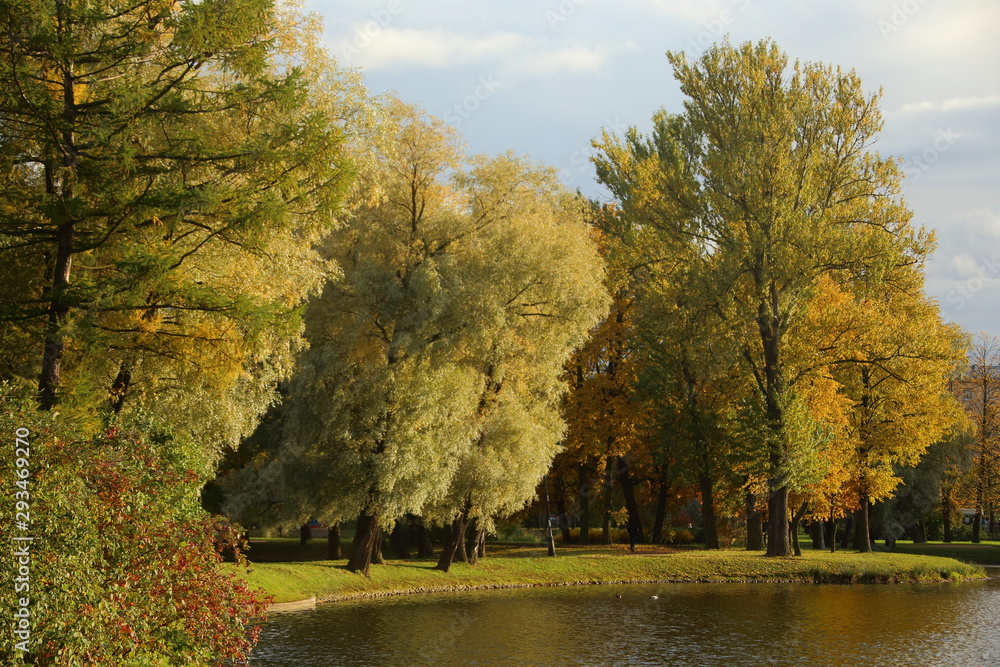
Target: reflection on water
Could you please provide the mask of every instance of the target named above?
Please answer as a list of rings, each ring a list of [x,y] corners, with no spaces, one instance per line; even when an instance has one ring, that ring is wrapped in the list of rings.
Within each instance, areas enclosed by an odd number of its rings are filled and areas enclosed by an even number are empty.
[[[266,626],[251,664],[255,667],[338,665],[745,665],[916,665],[1000,665],[1000,576],[987,581],[956,584],[853,586],[794,584],[700,584],[585,586],[427,595],[326,604],[312,611],[275,616]]]

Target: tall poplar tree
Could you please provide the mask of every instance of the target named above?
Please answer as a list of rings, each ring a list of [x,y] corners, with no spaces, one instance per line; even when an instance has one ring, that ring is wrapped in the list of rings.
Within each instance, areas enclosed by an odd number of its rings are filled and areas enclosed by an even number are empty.
[[[845,282],[863,277],[876,288],[898,267],[916,264],[929,250],[928,237],[910,226],[911,213],[898,196],[901,175],[897,162],[870,150],[882,126],[877,94],[865,94],[858,75],[818,63],[791,63],[772,41],[735,47],[726,42],[710,48],[694,63],[678,52],[668,54],[685,99],[683,115],[659,119],[656,134],[664,146],[647,158],[606,133],[596,145],[602,152],[596,159],[599,177],[613,192],[628,191],[640,169],[654,171],[653,187],[634,195],[661,200],[654,226],[673,246],[694,247],[693,283],[739,346],[743,367],[754,387],[761,420],[768,491],[769,527],[768,555],[790,555],[788,494],[799,474],[796,465],[809,459],[803,452],[813,445],[797,383],[806,376],[797,341],[809,300],[822,276]]]

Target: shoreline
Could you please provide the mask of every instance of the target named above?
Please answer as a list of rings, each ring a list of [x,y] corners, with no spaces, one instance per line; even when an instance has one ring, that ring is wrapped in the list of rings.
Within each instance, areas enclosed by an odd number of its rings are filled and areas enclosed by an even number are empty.
[[[386,590],[345,594],[337,594],[318,598],[314,596],[306,599],[269,605],[267,613],[280,613],[309,610],[326,603],[361,600],[373,600],[390,597],[412,595],[492,590],[509,590],[531,588],[641,584],[774,584],[843,585],[847,586],[860,584],[875,585],[895,585],[929,583],[959,583],[953,580],[927,581],[862,582],[821,582],[805,580],[779,580],[775,579],[745,580],[722,579],[716,580],[676,580],[651,579],[647,580],[583,581],[552,583],[512,583],[490,585],[456,586],[410,589]],[[961,581],[977,581],[983,579],[970,577]],[[990,568],[1000,568],[1000,566],[982,566]]]
[[[620,555],[571,552],[552,559],[536,556],[489,556],[473,566],[457,562],[448,574],[434,569],[433,561],[392,561],[372,567],[370,580],[346,570],[343,561],[311,561],[276,563],[252,563],[250,571],[241,574],[250,584],[275,598],[268,611],[279,612],[329,602],[451,592],[557,586],[656,583],[795,583],[874,584],[956,582],[989,578],[983,566],[965,564],[951,558],[880,553],[862,554],[843,552],[832,554],[814,552],[791,558],[769,558],[756,552],[719,552],[693,551],[682,553]]]

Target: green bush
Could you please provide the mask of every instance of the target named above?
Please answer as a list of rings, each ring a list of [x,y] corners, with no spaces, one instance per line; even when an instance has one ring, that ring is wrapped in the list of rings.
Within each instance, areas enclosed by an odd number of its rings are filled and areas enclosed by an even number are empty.
[[[499,542],[522,543],[539,543],[541,540],[537,533],[526,528],[522,524],[515,522],[502,520],[497,522],[495,539]]]
[[[665,533],[663,540],[665,544],[680,545],[687,545],[693,543],[695,540],[695,535],[693,531],[687,528],[669,528]]]
[[[611,544],[629,544],[629,539],[628,530],[619,528],[611,528]],[[599,527],[590,529],[590,544],[601,544],[603,539],[603,530]],[[573,544],[580,544],[580,540],[581,532],[579,528],[571,528],[569,529]],[[554,528],[553,533],[556,544],[561,544],[563,541],[562,531]]]
[[[30,536],[27,589],[18,593],[10,585],[1,588],[4,609],[21,608],[15,596],[29,598],[30,637],[24,647],[5,651],[38,665],[190,665],[244,660],[255,640],[254,619],[262,615],[267,605],[233,574],[224,575],[220,566],[223,550],[240,559],[236,531],[202,512],[198,502],[202,476],[185,466],[195,458],[165,433],[150,437],[131,429],[109,427],[98,435],[88,436],[54,414],[39,412],[28,397],[16,398],[7,386],[0,384],[0,433],[13,454],[16,433],[28,433],[27,466],[6,454],[0,458],[0,478],[5,479],[2,539],[9,546],[17,536]],[[16,489],[30,506],[30,527],[17,526],[13,480],[18,468],[31,470],[25,484]],[[6,577],[18,567],[8,549],[0,562]]]
[[[969,542],[972,538],[972,526],[969,524],[960,523],[953,526],[953,541],[958,542]]]

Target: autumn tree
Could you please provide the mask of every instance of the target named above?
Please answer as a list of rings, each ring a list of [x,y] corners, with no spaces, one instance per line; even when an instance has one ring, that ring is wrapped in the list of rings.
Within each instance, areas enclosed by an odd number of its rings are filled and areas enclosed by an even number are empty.
[[[37,664],[184,664],[245,659],[253,643],[251,623],[265,607],[241,582],[219,570],[219,545],[236,552],[235,528],[222,528],[200,508],[198,493],[221,447],[237,443],[253,429],[302,345],[299,308],[333,268],[314,247],[333,225],[351,172],[344,153],[345,131],[360,89],[331,65],[314,68],[316,37],[291,9],[278,10],[270,0],[29,1],[0,3],[0,361],[0,379],[35,395],[39,423],[48,425],[36,440],[39,466],[31,481],[38,579],[32,581],[33,659]]]
[[[652,276],[643,284],[640,294],[641,313],[639,317],[640,340],[639,351],[643,358],[642,382],[646,385],[644,393],[653,399],[658,444],[675,462],[675,476],[697,486],[700,494],[705,546],[709,549],[719,549],[716,502],[719,495],[732,495],[743,486],[736,474],[738,455],[733,421],[743,393],[742,376],[737,372],[735,348],[725,336],[713,328],[718,322],[703,306],[689,302],[693,295],[682,271],[675,268],[669,277]]]
[[[915,466],[929,445],[948,436],[951,430],[962,426],[962,412],[946,384],[962,362],[964,354],[961,335],[957,328],[943,323],[936,305],[922,294],[920,274],[911,271],[901,276],[893,289],[840,305],[841,315],[852,320],[851,330],[846,332],[835,366],[834,375],[842,386],[842,393],[851,399],[848,433],[855,449],[848,465],[860,500],[855,525],[855,547],[860,551],[871,551],[868,513],[872,503],[891,495],[901,480],[896,473],[898,466]]]
[[[598,175],[615,195],[630,188],[642,171],[654,170],[653,189],[643,188],[645,197],[661,200],[653,225],[669,247],[693,248],[691,274],[704,276],[693,284],[708,291],[699,298],[713,307],[719,321],[738,346],[745,375],[752,384],[763,430],[762,457],[766,467],[769,522],[768,555],[790,555],[788,495],[802,474],[795,466],[812,460],[806,454],[817,442],[802,433],[814,431],[799,382],[808,375],[797,345],[806,306],[821,276],[845,283],[864,275],[876,280],[894,267],[912,264],[929,251],[926,236],[909,225],[911,214],[898,196],[900,174],[897,163],[869,150],[882,126],[877,94],[865,95],[858,75],[818,63],[793,63],[771,41],[734,47],[727,42],[711,47],[694,63],[678,52],[667,54],[686,99],[682,116],[657,116],[655,135],[664,145],[649,159],[607,133],[596,143]]]
[[[971,422],[974,441],[972,447],[972,467],[970,473],[959,486],[959,494],[967,506],[975,511],[972,528],[972,541],[977,543],[981,541],[982,524],[984,516],[994,522],[996,509],[1000,503],[1000,341],[985,334],[979,334],[969,354],[969,374],[955,383]]]
[[[558,367],[604,307],[600,262],[586,235],[580,203],[557,185],[551,172],[510,156],[467,160],[451,127],[413,107],[387,99],[385,133],[372,148],[377,154],[360,173],[362,197],[343,227],[330,236],[327,251],[343,270],[308,308],[306,335],[311,344],[289,386],[286,425],[278,453],[235,477],[266,487],[300,511],[318,512],[331,521],[357,519],[350,569],[366,573],[378,556],[379,532],[404,515],[431,512],[460,532],[471,515],[487,525],[493,516],[518,508],[549,464],[562,429],[552,404],[561,398]],[[255,503],[238,494],[229,502],[230,512]]]
[[[603,263],[590,237],[585,202],[565,191],[549,170],[541,170],[509,155],[479,161],[461,182],[471,194],[471,215],[478,218],[492,214],[484,208],[503,198],[511,204],[510,213],[483,228],[462,257],[463,290],[455,305],[473,318],[462,334],[463,362],[478,374],[481,389],[473,419],[476,429],[471,446],[460,454],[447,496],[427,513],[450,524],[451,532],[437,567],[447,571],[456,549],[464,549],[464,530],[471,520],[477,527],[477,544],[496,519],[515,513],[534,497],[537,484],[545,474],[562,442],[565,426],[560,409],[566,389],[562,376],[564,362],[607,308]]]
[[[587,541],[594,512],[594,501],[598,501],[602,525],[602,541],[610,543],[616,486],[638,542],[646,542],[646,534],[642,524],[637,486],[640,481],[655,464],[650,457],[648,434],[648,416],[645,402],[638,392],[639,359],[636,353],[633,336],[635,298],[627,284],[619,282],[608,316],[591,333],[589,340],[576,351],[567,363],[566,374],[570,389],[564,408],[568,428],[564,452],[560,454],[560,466],[574,469],[582,538]]]

